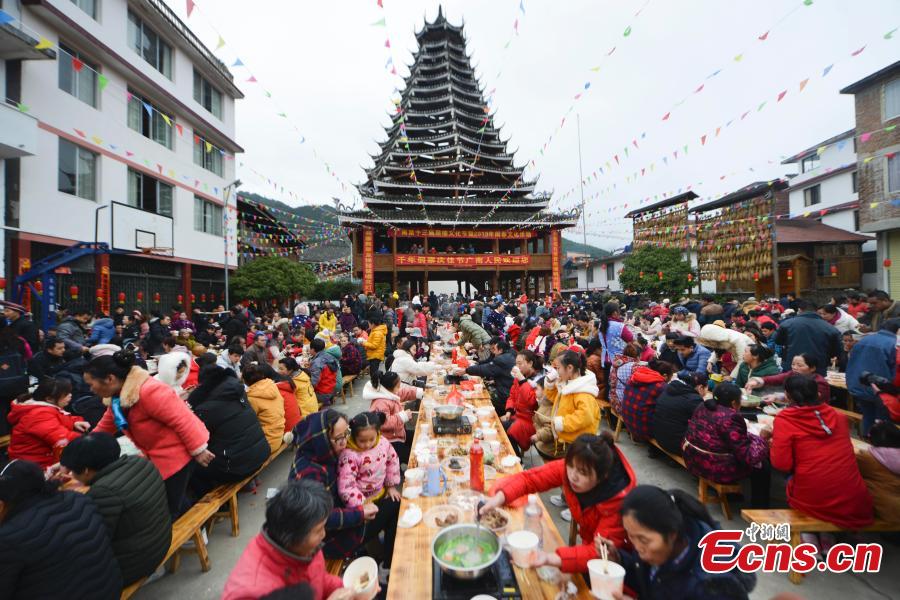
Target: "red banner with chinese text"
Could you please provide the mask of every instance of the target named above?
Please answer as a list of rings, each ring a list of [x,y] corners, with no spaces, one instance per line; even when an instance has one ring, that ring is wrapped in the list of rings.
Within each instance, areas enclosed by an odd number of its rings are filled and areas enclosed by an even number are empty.
[[[107,266],[102,266],[100,277],[101,285],[100,289],[101,293],[101,299],[99,303],[100,309],[104,314],[110,314],[110,268]]]
[[[471,255],[417,254],[397,254],[395,258],[395,266],[437,266],[460,267],[495,266],[526,266],[530,264],[530,255]]]
[[[553,230],[551,233],[551,257],[552,269],[551,273],[552,277],[552,286],[553,290],[560,290],[562,286],[561,285],[561,235],[560,230]]]
[[[393,237],[419,237],[452,238],[493,239],[529,239],[537,236],[537,232],[530,230],[474,230],[443,228],[399,228],[388,230],[388,236]]]
[[[368,294],[374,294],[375,290],[374,248],[374,232],[372,228],[363,228],[363,293]]]

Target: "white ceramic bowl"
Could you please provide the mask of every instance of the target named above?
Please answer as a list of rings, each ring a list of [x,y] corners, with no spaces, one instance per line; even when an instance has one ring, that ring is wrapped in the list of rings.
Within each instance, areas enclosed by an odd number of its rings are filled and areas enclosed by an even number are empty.
[[[488,419],[493,415],[494,411],[493,407],[484,406],[480,407],[476,410],[476,414],[480,419],[484,420]]]
[[[343,575],[343,587],[354,590],[355,594],[354,598],[365,600],[370,600],[375,597],[378,587],[378,567],[376,561],[370,557],[362,557],[355,560],[348,566]],[[368,575],[368,581],[366,585],[361,587],[357,584],[364,575]]]
[[[509,534],[506,538],[506,542],[510,552],[511,557],[514,563],[521,568],[529,568],[529,555],[538,548],[539,538],[535,533],[525,530],[521,530]]]

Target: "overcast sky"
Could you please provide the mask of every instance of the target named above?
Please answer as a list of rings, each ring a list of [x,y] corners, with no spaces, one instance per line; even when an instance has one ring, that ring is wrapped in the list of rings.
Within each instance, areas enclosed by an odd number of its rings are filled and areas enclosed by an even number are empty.
[[[691,186],[704,199],[790,172],[780,160],[854,126],[853,100],[837,91],[900,57],[900,31],[889,41],[883,35],[900,25],[900,3],[896,0],[815,0],[808,6],[801,0],[618,0],[596,1],[524,0],[524,14],[518,0],[444,0],[444,12],[455,25],[464,20],[469,52],[485,90],[496,88],[493,107],[520,165],[536,160],[528,176],[540,175],[539,189],[555,192],[554,208],[569,208],[580,203],[576,114],[580,115],[584,177],[603,166],[604,174],[586,184],[588,243],[612,250],[629,241],[631,225],[621,217],[645,198]],[[238,172],[246,189],[296,205],[329,203],[335,195],[349,205],[357,195],[348,184],[360,182],[388,122],[392,91],[403,83],[384,66],[390,57],[402,76],[415,48],[414,31],[437,14],[437,0],[383,0],[383,10],[375,0],[307,1],[199,0],[188,24],[210,48],[216,48],[220,34],[226,43],[217,53],[229,66],[238,58],[249,68],[233,67],[236,82],[247,96],[237,104],[237,140],[245,149]],[[184,0],[166,0],[184,19]],[[273,189],[255,171],[278,182],[287,192]],[[581,242],[580,227],[565,234]],[[552,141],[543,155],[539,152],[552,134]],[[645,176],[628,181],[644,167]],[[371,26],[384,17],[387,27]],[[561,130],[560,120],[572,109]],[[810,78],[802,92],[799,82]]]

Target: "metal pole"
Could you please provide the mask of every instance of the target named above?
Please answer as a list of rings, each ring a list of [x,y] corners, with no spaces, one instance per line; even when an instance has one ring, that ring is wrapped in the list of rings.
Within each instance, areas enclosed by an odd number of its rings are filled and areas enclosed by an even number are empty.
[[[225,188],[224,202],[223,223],[224,267],[224,283],[225,309],[230,311],[229,276],[229,265],[228,228],[229,216],[228,218],[229,199],[231,191],[231,184]]]

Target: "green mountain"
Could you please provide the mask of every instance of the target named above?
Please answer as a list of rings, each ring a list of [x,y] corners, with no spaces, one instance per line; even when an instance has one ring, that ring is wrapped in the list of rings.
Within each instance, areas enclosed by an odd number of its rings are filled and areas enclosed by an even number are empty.
[[[562,240],[562,251],[564,256],[568,252],[587,254],[595,258],[603,258],[611,255],[611,252],[597,247],[577,242],[563,237]]]

